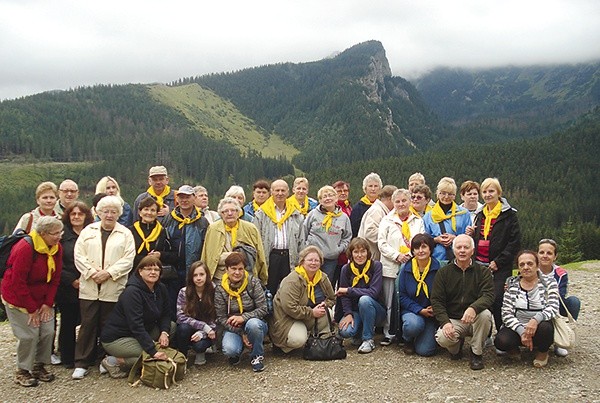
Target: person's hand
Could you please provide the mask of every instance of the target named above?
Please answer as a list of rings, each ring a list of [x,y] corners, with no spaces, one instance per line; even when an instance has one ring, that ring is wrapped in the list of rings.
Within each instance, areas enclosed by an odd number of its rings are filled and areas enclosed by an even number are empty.
[[[397,262],[401,264],[405,263],[411,259],[411,255],[410,254],[406,254],[400,253],[396,259]]]
[[[488,265],[489,269],[493,272],[492,273],[497,271],[498,269],[497,265],[495,261],[491,261],[493,262],[490,262],[489,267]]]
[[[160,218],[161,217],[168,215],[170,213],[170,209],[168,205],[165,203],[161,209],[160,208],[157,214]]]
[[[528,333],[523,333],[521,336],[521,344],[531,351],[533,350],[533,342],[532,337],[527,334]]]
[[[432,318],[434,315],[432,306],[428,306],[428,307],[422,309],[419,313],[420,315],[428,318]]]
[[[465,230],[465,234],[470,236],[474,236],[473,235],[475,231],[475,226],[473,225],[469,226],[467,226]]]
[[[321,303],[317,305],[312,309],[314,319],[315,318],[320,318],[324,316],[325,316],[326,312],[325,311],[326,308],[324,303]]]
[[[448,233],[444,233],[434,239],[436,243],[440,244],[445,247],[449,247],[456,236],[456,235]]]
[[[105,282],[111,277],[109,273],[105,270],[100,270],[93,274],[91,277],[94,282],[99,285],[104,283]]]
[[[249,349],[252,349],[252,344],[249,340],[247,334],[243,334],[242,337],[243,344]]]
[[[454,328],[453,323],[449,322],[442,327],[442,331],[445,337],[452,341],[457,341],[458,339],[458,335]]]
[[[465,311],[461,319],[461,322],[467,324],[471,324],[474,322],[477,315],[475,310],[471,307],[468,307]]]
[[[169,345],[169,337],[166,332],[162,332],[159,337],[159,340],[158,340],[161,347],[168,347]]]
[[[54,309],[44,304],[40,307],[39,312],[39,318],[40,322],[47,322],[51,320],[54,316]]]
[[[207,337],[212,340],[216,339],[216,334],[215,330],[212,330],[207,333]]]
[[[244,319],[239,315],[234,315],[230,317],[229,317],[227,321],[227,324],[233,327],[240,327],[243,325],[244,321]]]
[[[193,342],[197,342],[201,340],[202,338],[202,332],[200,331],[195,331],[197,332],[193,333],[190,339]]]
[[[338,288],[338,290],[336,292],[336,296],[343,296],[347,295],[348,291],[348,287],[341,287],[343,288]]]
[[[160,360],[168,361],[168,357],[166,353],[161,351],[159,351],[154,354],[153,358]]]
[[[80,281],[81,280],[78,279],[74,280],[71,284],[73,288],[78,289],[79,289]]]
[[[153,250],[148,253],[148,256],[152,256],[158,259],[160,259],[161,255],[161,252]]]
[[[531,318],[525,326],[525,334],[527,334],[532,339],[536,332],[537,331],[538,323],[535,319]]]
[[[28,316],[28,325],[34,328],[39,328],[40,324],[40,317],[39,310],[38,310],[33,313],[29,313]]]
[[[354,324],[353,315],[351,314],[345,315],[339,323],[339,328],[340,330],[344,330],[350,326],[352,326],[353,328]]]

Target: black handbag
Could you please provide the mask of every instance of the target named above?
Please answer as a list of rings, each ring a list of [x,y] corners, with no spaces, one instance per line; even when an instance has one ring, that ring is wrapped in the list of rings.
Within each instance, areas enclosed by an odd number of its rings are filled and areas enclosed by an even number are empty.
[[[170,265],[163,265],[161,271],[160,280],[164,282],[169,281],[178,280],[178,275],[177,270],[174,266]]]
[[[329,360],[346,359],[347,353],[343,346],[343,339],[338,336],[333,325],[329,311],[329,309],[326,309],[326,313],[329,325],[329,332],[319,334],[318,332],[317,319],[315,319],[315,323],[311,333],[304,347],[303,354],[303,359],[314,361],[325,361]]]

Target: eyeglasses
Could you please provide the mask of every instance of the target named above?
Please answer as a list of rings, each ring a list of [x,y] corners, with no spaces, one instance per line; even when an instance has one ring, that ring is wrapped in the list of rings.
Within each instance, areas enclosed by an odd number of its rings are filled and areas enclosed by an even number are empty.
[[[69,194],[74,194],[78,192],[78,191],[76,188],[75,190],[71,189],[59,189],[59,191]]]
[[[424,199],[424,196],[414,194],[412,195],[411,196],[411,200],[415,200],[419,201]]]
[[[439,192],[439,196],[444,197],[455,197],[456,195],[455,193],[451,193],[443,191],[441,192]]]
[[[224,209],[226,210],[221,210],[221,213],[224,214],[234,214],[238,212],[238,210],[234,209]]]
[[[155,267],[143,267],[142,270],[149,272],[161,272],[161,268]]]
[[[58,236],[62,237],[62,236],[64,233],[64,231],[57,231],[59,232],[47,233],[47,235],[52,236]]]

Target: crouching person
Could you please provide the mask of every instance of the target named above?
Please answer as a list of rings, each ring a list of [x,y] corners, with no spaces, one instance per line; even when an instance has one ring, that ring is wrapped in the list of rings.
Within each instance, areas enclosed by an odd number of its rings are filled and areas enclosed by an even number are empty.
[[[263,340],[269,329],[264,319],[268,313],[268,309],[264,291],[259,279],[249,274],[246,269],[245,257],[240,252],[232,252],[225,260],[226,271],[215,291],[215,307],[217,324],[224,328],[222,343],[222,349],[225,356],[227,356],[231,365],[239,365],[244,345],[251,350],[251,364],[254,372],[260,372],[264,370],[264,351]]]
[[[482,353],[485,341],[490,331],[492,324],[492,316],[490,310],[494,300],[494,286],[490,270],[473,262],[471,258],[474,251],[474,240],[467,235],[462,234],[457,236],[453,242],[454,260],[439,270],[434,280],[431,301],[435,317],[441,326],[436,333],[436,339],[439,345],[450,352],[452,360],[460,360],[462,356],[462,348],[465,337],[471,336],[471,350],[470,369],[479,370],[484,368]]]

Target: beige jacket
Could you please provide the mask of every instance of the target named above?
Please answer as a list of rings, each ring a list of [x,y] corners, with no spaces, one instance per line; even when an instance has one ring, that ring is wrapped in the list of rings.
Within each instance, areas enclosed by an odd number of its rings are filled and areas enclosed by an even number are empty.
[[[378,234],[378,246],[381,253],[381,262],[383,266],[383,277],[396,278],[398,274],[400,265],[396,260],[400,254],[400,247],[403,246],[410,248],[410,243],[406,244],[402,235],[402,222],[397,216],[395,210],[391,210],[380,222]],[[409,242],[416,235],[424,232],[424,227],[423,220],[412,213],[408,219],[408,224],[410,231],[410,237]]]
[[[372,255],[372,260],[380,260],[380,252],[378,246],[378,231],[381,220],[389,213],[389,210],[385,204],[378,199],[377,199],[365,213],[362,218],[359,230],[357,236],[366,239],[369,245]]]

